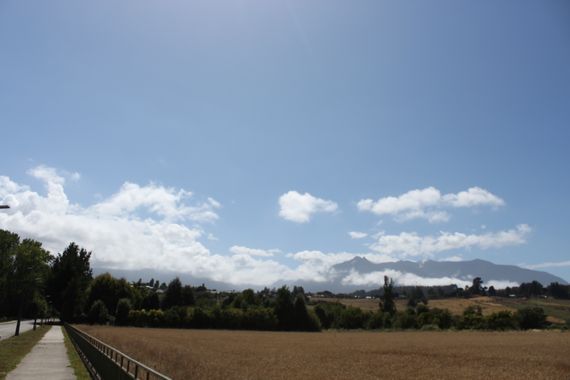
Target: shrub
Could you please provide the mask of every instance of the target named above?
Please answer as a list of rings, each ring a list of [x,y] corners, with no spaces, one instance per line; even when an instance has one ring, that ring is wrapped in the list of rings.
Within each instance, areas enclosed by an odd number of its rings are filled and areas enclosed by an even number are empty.
[[[394,327],[400,329],[412,329],[417,327],[416,315],[415,314],[412,310],[408,310],[404,312],[397,312],[396,317],[394,324]]]
[[[99,324],[106,324],[109,319],[109,313],[107,308],[102,300],[96,300],[92,305],[89,311],[88,316],[88,321],[92,324],[96,323]]]
[[[121,298],[117,304],[117,306],[115,316],[115,323],[118,325],[123,326],[128,324],[129,316],[129,314],[131,310],[131,304],[129,300],[130,299],[122,298],[122,299]]]
[[[434,308],[429,311],[433,315],[432,323],[437,325],[441,329],[450,329],[453,325],[453,316],[449,310],[445,309]]]
[[[382,329],[385,325],[385,316],[386,314],[380,311],[378,311],[373,314],[370,317],[367,324],[366,328],[371,329]]]
[[[242,327],[246,329],[259,330],[272,330],[276,329],[278,325],[278,320],[272,308],[265,308],[257,307],[247,309],[243,314]],[[313,331],[310,326],[318,326],[318,329],[320,329],[320,325],[316,316],[313,316],[314,319],[317,319],[315,324],[315,321],[311,319],[309,324],[307,324],[307,331]],[[311,318],[311,314],[308,314],[309,318]]]
[[[142,327],[146,326],[145,321],[146,323],[146,311],[144,310],[130,310],[128,316],[128,321],[130,325],[136,326],[138,327]]]
[[[229,308],[225,309],[221,309],[219,316],[219,318],[216,323],[216,326],[227,329],[238,329],[242,328],[242,322],[244,318],[243,312],[241,309],[233,308]]]
[[[371,314],[363,311],[359,308],[349,306],[341,312],[340,317],[338,321],[338,328],[347,329],[362,329],[366,327]]]
[[[514,314],[509,311],[501,311],[490,314],[486,319],[487,328],[493,330],[509,330],[517,328],[517,321]]]
[[[339,303],[321,303],[316,305],[314,309],[315,313],[319,320],[322,328],[328,329],[331,328],[338,328],[341,313],[347,308],[345,306]]]
[[[164,312],[164,321],[166,326],[171,327],[182,327],[185,322],[187,313],[185,307],[180,306],[172,307]]]
[[[191,310],[188,314],[187,319],[187,323],[189,327],[201,329],[208,328],[212,327],[213,321],[210,314],[205,310],[200,307],[194,308],[189,310]]]
[[[162,310],[158,309],[154,309],[146,312],[146,326],[155,327],[163,327],[164,325],[164,313]]]
[[[518,310],[515,315],[515,316],[521,329],[536,329],[543,328],[546,324],[546,316],[543,309],[539,307],[529,307]]]
[[[482,310],[480,306],[469,306],[464,310],[463,317],[460,323],[460,328],[469,329],[481,329],[485,328],[485,320],[482,314]]]

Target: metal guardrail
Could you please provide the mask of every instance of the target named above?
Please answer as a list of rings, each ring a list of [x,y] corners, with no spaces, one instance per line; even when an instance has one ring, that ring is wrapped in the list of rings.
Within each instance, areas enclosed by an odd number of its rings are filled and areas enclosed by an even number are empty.
[[[172,380],[172,379],[133,359],[127,355],[78,329],[66,323],[65,328],[73,343],[94,379],[107,380],[130,380],[134,379],[149,380],[159,379],[160,380]]]

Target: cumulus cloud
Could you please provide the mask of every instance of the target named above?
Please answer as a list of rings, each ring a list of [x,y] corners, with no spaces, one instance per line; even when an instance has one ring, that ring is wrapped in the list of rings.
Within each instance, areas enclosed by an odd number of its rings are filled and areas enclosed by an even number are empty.
[[[138,210],[144,210],[155,214],[171,221],[179,221],[190,220],[200,222],[215,221],[218,217],[215,210],[221,207],[220,203],[211,198],[200,204],[189,206],[185,201],[192,197],[192,193],[182,189],[176,189],[162,186],[152,183],[145,186],[141,186],[137,184],[126,182],[117,193],[91,207],[88,211],[99,214],[118,216],[127,216],[132,214]]]
[[[302,194],[296,191],[290,191],[280,196],[279,201],[280,210],[279,214],[283,219],[298,223],[305,223],[309,222],[313,214],[325,212],[330,213],[337,210],[338,206],[335,202],[315,197],[308,193]]]
[[[4,176],[0,176],[0,201],[9,204],[12,208],[0,214],[0,227],[40,241],[52,252],[61,251],[71,240],[93,250],[93,262],[98,265],[113,268],[132,269],[151,268],[159,270],[187,270],[207,273],[209,266],[204,263],[206,259],[210,260],[213,256],[199,240],[204,232],[200,227],[189,227],[176,221],[203,222],[212,221],[218,218],[215,210],[222,206],[213,199],[190,204],[191,193],[181,189],[168,188],[154,184],[143,186],[126,182],[115,194],[89,207],[84,207],[70,202],[65,192],[65,177],[56,169],[38,165],[27,173],[43,182],[45,189],[45,194],[34,191],[28,186],[19,184]]]
[[[216,239],[212,234],[205,231],[203,225],[218,219],[217,211],[222,205],[212,197],[198,203],[190,191],[162,186],[152,183],[145,186],[133,183],[126,183],[116,192],[108,197],[102,197],[94,204],[86,206],[72,203],[65,192],[66,174],[53,168],[41,166],[28,171],[30,175],[44,183],[45,193],[34,190],[27,185],[17,183],[5,176],[0,176],[0,203],[7,203],[12,207],[0,213],[0,228],[17,232],[22,236],[40,241],[53,253],[61,252],[72,240],[92,252],[92,265],[101,268],[135,270],[145,269],[180,272],[199,278],[204,278],[236,285],[269,286],[278,281],[296,281],[302,279],[312,279],[314,270],[291,268],[271,258],[278,250],[258,250],[234,245],[231,255],[223,255],[211,252],[200,240]]]
[[[510,230],[481,234],[466,234],[458,232],[442,232],[438,235],[434,236],[430,235],[425,236],[421,236],[416,233],[403,232],[397,235],[389,235],[381,234],[375,237],[378,239],[369,247],[376,252],[391,255],[396,255],[405,257],[418,256],[426,258],[438,253],[450,250],[475,248],[486,249],[524,244],[531,230],[527,224],[522,224]]]
[[[368,235],[367,233],[355,231],[351,231],[348,233],[351,239],[362,239],[367,237]]]
[[[444,222],[448,221],[450,217],[449,213],[441,209],[452,208],[469,208],[483,206],[499,207],[504,205],[505,203],[502,199],[486,190],[479,187],[472,187],[467,190],[457,193],[443,194],[437,189],[433,187],[413,190],[396,197],[392,196],[381,198],[376,201],[369,199],[360,200],[357,204],[358,210],[371,212],[377,215],[389,215],[394,217],[399,221],[405,221],[415,219],[426,219],[431,223]]]
[[[252,256],[265,257],[271,257],[281,252],[279,249],[270,249],[266,250],[262,249],[249,248],[247,247],[234,245],[230,248],[230,252],[234,254],[239,254]]]

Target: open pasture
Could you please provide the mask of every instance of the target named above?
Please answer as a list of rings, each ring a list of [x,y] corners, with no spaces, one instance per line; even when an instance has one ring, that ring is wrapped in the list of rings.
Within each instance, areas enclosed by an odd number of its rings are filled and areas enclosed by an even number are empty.
[[[554,331],[516,332],[345,332],[302,333],[241,331],[161,329],[81,325],[77,327],[175,379],[397,379],[421,378],[426,379],[566,379],[570,378],[570,333]]]

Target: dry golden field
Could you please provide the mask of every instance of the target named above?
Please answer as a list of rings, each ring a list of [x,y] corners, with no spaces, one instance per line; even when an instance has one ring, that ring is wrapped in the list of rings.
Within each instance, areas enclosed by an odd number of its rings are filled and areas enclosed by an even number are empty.
[[[570,333],[557,331],[511,332],[341,332],[304,333],[161,329],[78,325],[78,327],[139,360],[176,379],[415,379],[570,379]]]

